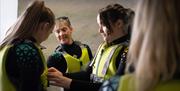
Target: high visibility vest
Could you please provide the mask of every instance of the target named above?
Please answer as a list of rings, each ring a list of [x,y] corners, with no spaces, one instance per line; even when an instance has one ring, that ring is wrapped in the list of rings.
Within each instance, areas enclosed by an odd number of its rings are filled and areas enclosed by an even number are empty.
[[[121,77],[120,76],[118,91],[135,91],[135,82],[134,75],[132,74],[128,74],[126,75],[125,75]],[[180,80],[171,80],[169,81],[165,82],[161,82],[153,89],[149,91],[180,91]]]
[[[116,66],[116,59],[119,53],[123,47],[125,45],[121,44],[113,45],[109,47],[107,47],[106,43],[103,43],[103,45],[102,43],[98,49],[98,51],[92,63],[93,63],[92,68],[93,66],[93,70],[91,75],[91,79],[95,82],[101,82],[107,79],[108,79],[116,74],[117,69]]]
[[[0,79],[1,77],[0,84],[0,91],[16,91],[16,88],[15,87],[11,82],[7,75],[6,69],[5,65],[7,57],[7,54],[9,50],[13,45],[9,45],[7,46],[6,46],[2,49],[0,51]],[[36,47],[37,47],[42,59],[44,65],[44,69],[45,69],[43,73],[41,75],[41,84],[43,84],[44,88],[45,89],[46,89],[48,81],[47,80],[47,72],[48,72],[46,64],[45,59],[42,52],[40,48],[38,48],[38,47],[35,43]]]
[[[65,51],[61,52],[63,55],[65,59],[67,64],[67,68],[66,73],[71,73],[78,72],[82,70],[86,70],[84,69],[88,66],[87,65],[90,61],[90,60],[87,48],[83,46],[80,46],[81,48],[82,53],[80,58],[79,59],[73,56],[72,56],[66,52]]]

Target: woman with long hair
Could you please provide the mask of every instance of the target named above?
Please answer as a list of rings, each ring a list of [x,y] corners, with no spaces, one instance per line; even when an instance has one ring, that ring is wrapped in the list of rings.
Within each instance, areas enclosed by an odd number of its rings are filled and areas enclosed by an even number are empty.
[[[0,91],[45,91],[45,90],[47,86],[47,68],[43,54],[41,48],[40,43],[46,40],[50,34],[51,34],[55,24],[55,17],[53,13],[49,8],[45,6],[44,1],[36,0],[32,2],[20,16],[14,24],[14,25],[9,28],[5,37],[1,43],[0,44],[0,76],[1,80],[0,81]]]

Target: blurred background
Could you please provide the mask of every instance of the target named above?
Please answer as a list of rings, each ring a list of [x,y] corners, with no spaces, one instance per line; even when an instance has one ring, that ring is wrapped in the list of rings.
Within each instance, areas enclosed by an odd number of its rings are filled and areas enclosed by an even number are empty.
[[[98,26],[96,22],[96,19],[97,13],[99,9],[104,7],[109,4],[114,3],[118,3],[124,6],[132,9],[135,10],[137,5],[138,0],[44,0],[46,5],[54,12],[56,17],[63,16],[67,16],[69,17],[73,27],[74,27],[75,32],[74,30],[73,35],[74,40],[78,40],[89,45],[93,53],[94,54],[99,45],[102,41],[102,39],[99,33],[98,32]],[[46,57],[52,53],[58,44],[54,34],[51,34],[47,41],[43,42],[42,46],[43,45],[44,45],[48,48],[42,51],[45,53]],[[32,0],[18,0],[18,16],[25,8]]]

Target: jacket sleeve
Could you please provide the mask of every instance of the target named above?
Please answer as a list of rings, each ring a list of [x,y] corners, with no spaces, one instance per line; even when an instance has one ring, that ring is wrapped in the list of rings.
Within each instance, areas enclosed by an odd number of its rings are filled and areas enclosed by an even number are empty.
[[[63,57],[62,53],[58,52],[55,52],[49,56],[47,62],[48,68],[53,67],[54,67],[63,73],[65,73],[67,68],[67,64],[64,57]]]

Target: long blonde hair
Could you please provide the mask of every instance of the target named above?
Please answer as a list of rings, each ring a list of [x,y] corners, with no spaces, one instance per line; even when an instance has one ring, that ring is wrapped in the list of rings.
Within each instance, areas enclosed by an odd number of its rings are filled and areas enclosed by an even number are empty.
[[[1,43],[0,44],[0,49],[4,47],[6,45],[10,44],[13,40],[18,38],[19,39],[26,39],[32,37],[32,36],[36,31],[38,27],[41,22],[48,22],[50,24],[50,28],[54,26],[55,22],[55,17],[52,11],[44,5],[44,1],[36,0],[30,4],[29,5],[25,10],[20,16],[14,24],[14,25],[11,26],[8,30],[5,37]]]
[[[128,60],[131,66],[131,64],[133,64],[135,68],[136,83],[137,91],[148,91],[158,84],[161,81],[166,81],[172,79],[173,79],[174,74],[179,71],[180,67],[179,61],[180,61],[180,27],[180,1],[178,0],[141,0],[141,2],[136,13],[135,19],[132,36],[130,44]]]

